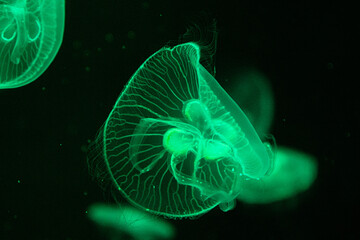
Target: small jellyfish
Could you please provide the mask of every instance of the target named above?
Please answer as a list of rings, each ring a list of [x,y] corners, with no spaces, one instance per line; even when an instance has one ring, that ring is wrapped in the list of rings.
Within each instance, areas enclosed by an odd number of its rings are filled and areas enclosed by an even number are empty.
[[[101,130],[96,141],[93,156],[101,156],[107,171],[116,187],[130,203],[152,213],[174,218],[193,217],[205,213],[218,205],[224,212],[234,208],[237,196],[241,191],[242,184],[249,178],[256,179],[265,177],[272,165],[271,149],[262,143],[248,119],[239,107],[223,89],[214,78],[200,63],[200,46],[190,41],[171,48],[165,47],[156,52],[145,61],[130,79],[117,101]],[[93,163],[99,172],[101,164]],[[101,171],[96,175],[103,176]]]
[[[175,232],[173,226],[169,223],[152,215],[129,206],[123,205],[114,206],[98,203],[90,206],[88,210],[88,217],[98,225],[102,229],[106,230],[106,233],[110,235],[110,239],[125,239],[146,240],[173,239]]]
[[[258,204],[264,204],[282,200],[292,197],[299,193],[306,191],[312,184],[316,178],[317,174],[317,164],[316,159],[312,156],[297,150],[285,147],[278,147],[275,157],[273,170],[271,174],[261,179],[261,181],[248,181],[243,186],[242,194],[238,196],[238,200],[249,203]]]
[[[37,79],[48,67],[55,57],[60,47],[62,41],[64,29],[64,24],[65,4],[64,0],[0,0],[0,89],[7,89],[21,87]]]
[[[238,104],[246,115],[261,138],[267,135],[270,128],[273,120],[274,114],[274,98],[269,80],[259,71],[255,69],[247,69],[239,72],[236,76],[236,81],[230,81],[233,85],[229,87],[230,91],[229,93],[237,104]]]

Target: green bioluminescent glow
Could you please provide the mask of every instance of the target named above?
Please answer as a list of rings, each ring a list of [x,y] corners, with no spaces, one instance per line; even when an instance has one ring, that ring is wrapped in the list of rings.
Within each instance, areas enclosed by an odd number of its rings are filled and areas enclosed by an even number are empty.
[[[153,215],[147,213],[125,205],[113,206],[98,203],[90,206],[88,210],[88,217],[98,225],[106,229],[107,234],[111,235],[111,239],[125,239],[146,240],[171,239],[175,236],[175,231],[172,225],[161,219],[157,218]]]
[[[62,41],[64,29],[64,22],[65,4],[64,0],[0,0],[0,89],[5,89],[21,87],[37,79],[48,67],[56,55],[60,47]]]
[[[274,99],[271,87],[269,82],[267,78],[257,70],[252,69],[248,69],[242,71],[236,75],[236,81],[230,81],[234,83],[230,88],[230,94],[234,100],[241,108],[248,118],[259,135],[261,137],[262,137],[269,133],[270,128],[273,120],[274,112]]]
[[[317,174],[317,163],[314,157],[296,150],[284,147],[278,147],[275,157],[273,171],[269,176],[266,176],[259,181],[248,181],[242,190],[242,194],[238,196],[239,200],[249,203],[264,204],[286,199],[306,190],[310,187],[316,178]]]
[[[200,46],[191,42],[169,48],[162,48],[146,60],[130,79],[117,101],[102,129],[90,155],[101,156],[100,161],[105,161],[105,169],[98,163],[99,157],[95,158],[89,165],[95,166],[95,176],[105,176],[102,171],[106,171],[119,191],[133,204],[152,213],[165,215],[172,218],[190,217],[202,214],[219,205],[224,212],[234,208],[236,196],[240,193],[241,186],[247,178],[259,179],[267,174],[272,165],[271,149],[261,142],[255,131],[243,112],[200,63]]]

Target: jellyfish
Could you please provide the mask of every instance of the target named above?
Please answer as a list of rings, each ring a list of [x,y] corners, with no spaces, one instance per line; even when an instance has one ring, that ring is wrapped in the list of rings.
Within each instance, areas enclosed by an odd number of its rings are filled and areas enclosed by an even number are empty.
[[[247,69],[241,71],[236,77],[236,81],[231,81],[232,85],[229,89],[231,89],[230,94],[234,100],[241,108],[246,115],[261,138],[265,137],[269,132],[273,119],[274,113],[274,99],[271,87],[268,79],[259,70],[253,69]]]
[[[274,166],[271,174],[262,178],[261,181],[249,181],[243,185],[242,194],[238,196],[238,200],[248,203],[255,204],[265,204],[287,199],[307,190],[312,184],[316,178],[317,174],[317,163],[315,157],[295,149],[279,146],[275,155]]]
[[[65,5],[64,0],[0,0],[0,89],[7,89],[20,87],[30,83],[37,79],[48,67],[55,57],[60,47],[63,38]]]
[[[168,239],[173,239],[175,232],[174,228],[171,224],[148,213],[123,204],[114,206],[101,203],[91,204],[87,212],[89,219],[96,223],[101,229],[106,229],[107,234],[110,234],[111,239],[133,239],[137,240]]]
[[[91,151],[95,161],[103,160],[105,164],[92,163],[99,176],[104,176],[104,168],[115,186],[130,203],[146,211],[172,218],[194,217],[202,215],[217,206],[225,212],[234,208],[237,196],[241,191],[242,185],[249,179],[260,179],[267,175],[272,166],[272,152],[268,145],[262,143],[251,124],[240,108],[223,89],[215,79],[200,63],[200,46],[193,42],[189,42],[172,47],[164,47],[148,58],[133,75],[125,87],[99,133]]]

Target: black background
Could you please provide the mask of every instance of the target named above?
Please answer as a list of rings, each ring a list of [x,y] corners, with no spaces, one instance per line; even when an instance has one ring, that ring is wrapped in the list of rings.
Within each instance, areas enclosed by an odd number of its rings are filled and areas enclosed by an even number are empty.
[[[356,164],[359,160],[356,127],[359,121],[359,103],[356,83],[358,76],[349,73],[356,67],[355,60],[357,56],[351,42],[355,29],[351,27],[351,7],[337,1],[314,5],[313,1],[230,1],[193,1],[189,2],[167,1],[104,0],[100,1],[66,1],[66,26],[63,42],[57,56],[46,72],[38,79],[27,86],[16,89],[0,91],[0,239],[105,239],[88,219],[85,212],[93,202],[113,202],[109,193],[104,193],[89,176],[86,163],[86,152],[88,141],[92,139],[106,118],[126,82],[145,59],[170,41],[176,41],[202,10],[217,19],[219,35],[216,58],[217,80],[226,90],[228,81],[235,81],[234,76],[241,67],[255,67],[264,73],[271,81],[276,103],[276,108],[272,131],[278,144],[293,147],[316,156],[319,166],[317,179],[309,191],[287,201],[265,206],[252,206],[239,203],[233,211],[223,213],[217,208],[196,220],[171,221],[177,229],[178,239],[295,239],[318,238],[359,239],[354,220],[360,216],[357,195],[359,188],[359,174]]]

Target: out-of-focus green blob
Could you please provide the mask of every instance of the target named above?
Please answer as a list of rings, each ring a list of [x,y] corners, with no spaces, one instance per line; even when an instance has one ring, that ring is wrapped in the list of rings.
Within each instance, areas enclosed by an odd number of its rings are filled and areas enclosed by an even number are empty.
[[[64,26],[65,4],[65,0],[0,0],[0,89],[5,89],[21,87],[37,79],[48,67],[55,57],[60,47],[63,38]]]
[[[259,181],[250,180],[245,184],[243,186],[242,194],[238,196],[238,200],[249,203],[260,204],[264,204],[286,199],[306,190],[310,187],[316,178],[317,174],[317,164],[316,159],[312,156],[296,150],[284,147],[278,147],[274,162],[274,167],[272,173],[268,176],[266,176]]]
[[[89,164],[97,167],[95,175],[104,176],[101,164],[95,163],[99,160],[105,162],[107,172],[118,190],[134,205],[152,213],[159,214],[174,218],[191,217],[205,213],[218,205],[224,212],[233,208],[242,185],[246,178],[261,178],[267,174],[272,165],[272,159],[268,146],[263,144],[246,116],[210,73],[200,63],[200,46],[192,42],[170,48],[165,47],[155,53],[145,61],[130,79],[101,130],[95,143],[97,152],[89,154],[97,157]]]
[[[272,91],[271,86],[267,78],[261,73],[259,71],[250,69],[251,70],[243,70],[238,73],[234,79],[230,82],[231,86],[230,94],[234,100],[241,108],[244,112],[254,127],[258,134],[261,138],[268,133],[272,123],[274,114],[274,99]]]
[[[111,234],[112,239],[129,239],[142,240],[173,239],[175,230],[172,225],[163,220],[156,217],[155,216],[126,205],[112,206],[98,203],[99,204],[92,204],[88,210],[88,217],[97,224],[107,229],[108,234]]]

